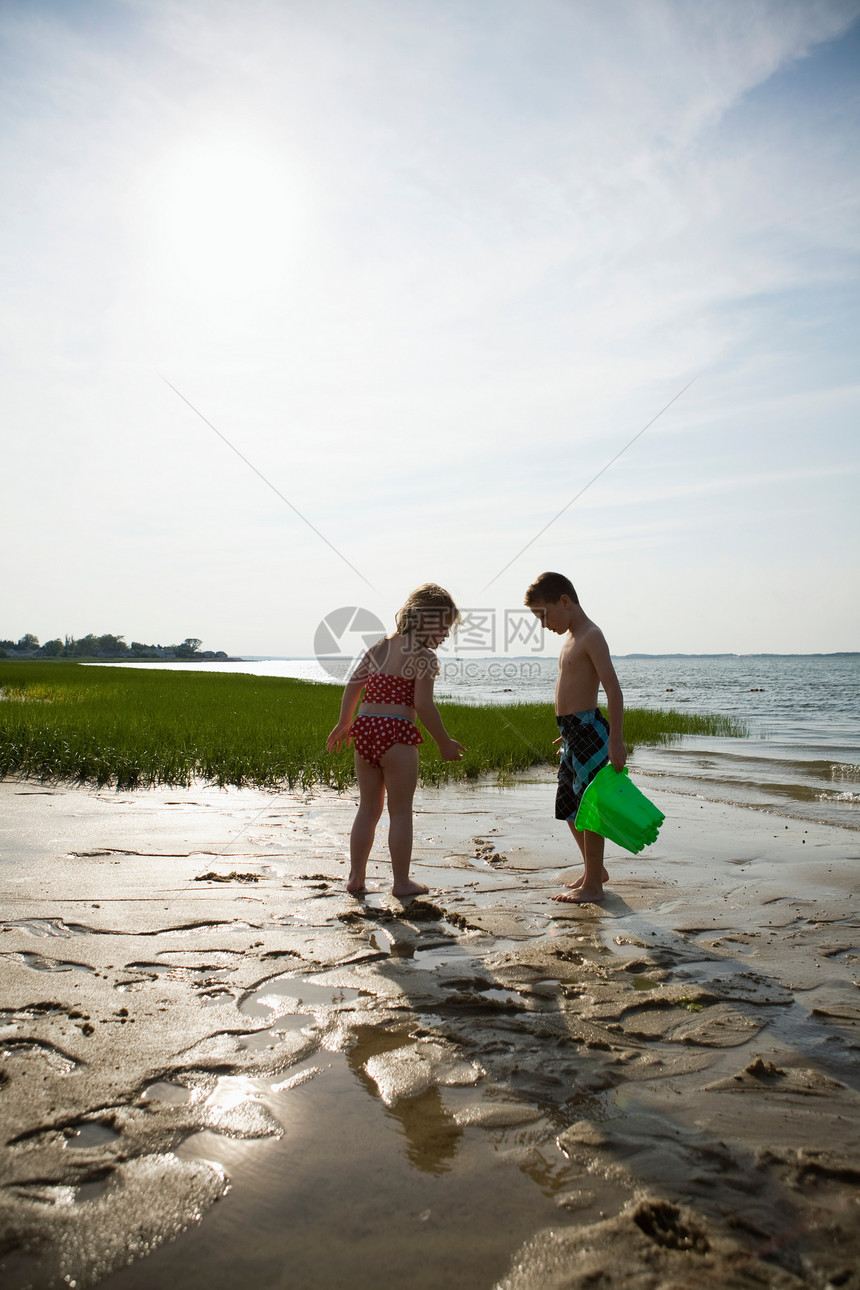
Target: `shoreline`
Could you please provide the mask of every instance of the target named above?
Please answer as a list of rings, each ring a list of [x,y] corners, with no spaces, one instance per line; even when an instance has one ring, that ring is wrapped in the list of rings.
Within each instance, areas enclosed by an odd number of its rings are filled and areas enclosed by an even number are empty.
[[[349,1280],[360,1290],[407,1271],[416,1289],[443,1284],[525,1290],[584,1285],[599,1268],[608,1287],[658,1286],[677,1276],[716,1286],[856,1285],[858,1184],[857,987],[858,838],[851,831],[647,789],[668,817],[656,845],[634,858],[608,845],[609,897],[602,907],[554,905],[548,897],[575,874],[572,843],[552,815],[552,770],[503,786],[452,784],[418,790],[414,874],[432,893],[404,907],[388,895],[383,827],[374,847],[365,902],[343,891],[354,792],[170,788],[117,792],[13,781],[0,782],[4,1060],[3,1226],[24,1244],[0,1258],[9,1290],[70,1278],[119,1290],[182,1282],[186,1287],[279,1286],[285,1262],[308,1290]]]

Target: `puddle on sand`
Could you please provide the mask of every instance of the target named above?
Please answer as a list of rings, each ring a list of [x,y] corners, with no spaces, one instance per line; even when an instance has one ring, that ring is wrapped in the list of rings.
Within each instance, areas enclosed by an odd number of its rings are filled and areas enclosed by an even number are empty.
[[[391,957],[404,958],[413,958],[417,947],[413,941],[399,940],[386,930],[381,928],[374,931],[370,937],[370,942],[379,952],[387,954]]]
[[[67,923],[61,918],[37,918],[16,920],[0,923],[0,931],[16,929],[22,930],[33,936],[49,936],[65,938],[75,935],[90,934],[97,934],[98,930],[81,924]]]
[[[115,1141],[119,1134],[115,1129],[105,1123],[93,1121],[91,1122],[82,1122],[78,1125],[72,1127],[72,1132],[66,1144],[69,1149],[93,1149]]]
[[[158,1081],[146,1087],[141,1095],[140,1100],[144,1102],[160,1102],[169,1105],[182,1105],[191,1101],[193,1095],[191,1090],[186,1086],[164,1081]]]
[[[35,952],[25,952],[12,952],[1,957],[7,957],[14,961],[22,963],[34,970],[46,972],[63,972],[78,970],[94,974],[95,969],[86,964],[77,962],[54,959],[39,954]]]
[[[277,1022],[268,1028],[244,1035],[237,1042],[237,1046],[240,1051],[258,1052],[277,1047],[281,1040],[281,1036],[288,1032],[312,1031],[314,1024],[314,1019],[306,1014],[288,1014],[278,1018]]]
[[[215,989],[202,991],[197,996],[202,1003],[206,1006],[211,1006],[227,1002],[235,997],[232,991],[225,989]]]
[[[446,945],[437,946],[433,949],[421,951],[417,957],[416,966],[425,971],[430,971],[453,964],[461,964],[473,958],[465,947],[454,943]]]
[[[217,1079],[215,1089],[205,1098],[205,1104],[222,1112],[232,1110],[246,1102],[261,1100],[261,1094],[265,1087],[261,1082],[242,1076],[222,1076]]]
[[[486,963],[488,953],[491,953],[494,961],[499,956],[515,951],[520,943],[509,939],[482,937],[473,943],[467,938],[461,936],[442,944],[435,942],[426,950],[422,949],[420,943],[416,945],[417,954],[416,965],[425,970],[448,966],[452,963],[462,963],[464,959],[474,959],[482,964]],[[486,947],[491,941],[491,951]]]
[[[241,1003],[239,1011],[246,1016],[257,1017],[275,1015],[278,1019],[278,1029],[284,1029],[291,1016],[301,1025],[307,1025],[307,1014],[327,1011],[340,1005],[351,1002],[370,993],[358,989],[327,985],[294,976],[288,976],[271,979],[261,984],[256,991]]]
[[[631,984],[636,991],[650,991],[659,988],[658,983],[645,976],[636,976],[632,978]]]
[[[500,1003],[515,1003],[523,1006],[523,997],[518,991],[512,988],[500,987],[493,987],[480,990],[481,997],[493,1000]]]
[[[182,1285],[184,1290],[225,1290],[246,1282],[259,1290],[280,1290],[287,1283],[310,1290],[350,1285],[350,1290],[373,1290],[408,1279],[410,1290],[436,1290],[440,1287],[489,1287],[505,1276],[517,1248],[537,1230],[559,1224],[560,1210],[527,1173],[504,1157],[502,1148],[513,1146],[522,1130],[490,1130],[458,1123],[456,1112],[469,1097],[467,1090],[433,1087],[388,1109],[363,1067],[374,1054],[409,1042],[407,1034],[362,1027],[353,1050],[327,1054],[326,1067],[304,1081],[301,1062],[281,1092],[270,1086],[261,1096],[284,1129],[283,1138],[249,1143],[203,1131],[177,1149],[180,1158],[218,1162],[230,1175],[231,1189],[198,1225],[102,1282],[103,1290],[151,1290],[152,1285]],[[236,1096],[255,1096],[254,1090],[236,1087]]]

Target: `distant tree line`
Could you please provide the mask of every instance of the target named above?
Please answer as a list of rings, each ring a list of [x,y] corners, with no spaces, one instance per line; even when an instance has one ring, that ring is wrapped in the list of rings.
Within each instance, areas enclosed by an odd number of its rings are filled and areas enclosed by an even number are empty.
[[[91,633],[79,639],[69,636],[50,640],[41,645],[35,635],[27,633],[17,641],[0,640],[0,657],[13,658],[59,658],[74,659],[89,658],[124,659],[227,659],[225,651],[201,651],[201,640],[189,637],[179,644],[166,645],[145,643],[134,641],[129,645],[122,636],[107,634],[97,636]]]

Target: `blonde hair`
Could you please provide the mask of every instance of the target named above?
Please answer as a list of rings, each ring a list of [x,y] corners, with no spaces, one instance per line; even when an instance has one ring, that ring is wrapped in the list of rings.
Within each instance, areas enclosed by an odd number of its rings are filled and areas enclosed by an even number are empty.
[[[426,583],[415,589],[395,615],[396,631],[401,634],[410,634],[423,625],[442,623],[450,630],[456,629],[461,621],[461,615],[451,595],[443,588],[436,584]]]

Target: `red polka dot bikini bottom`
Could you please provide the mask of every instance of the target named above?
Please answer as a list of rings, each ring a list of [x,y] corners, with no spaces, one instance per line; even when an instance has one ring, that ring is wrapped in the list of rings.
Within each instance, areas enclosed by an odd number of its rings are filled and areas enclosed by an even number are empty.
[[[352,723],[351,732],[356,752],[372,766],[379,767],[381,756],[397,743],[416,746],[424,743],[421,735],[414,723],[406,718],[392,717],[370,714],[359,714]]]

